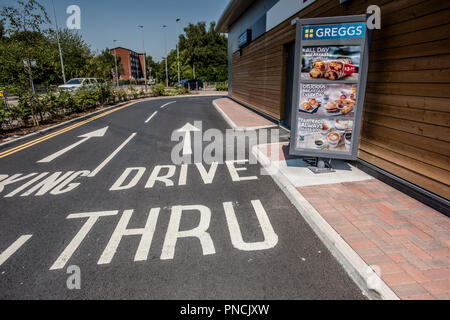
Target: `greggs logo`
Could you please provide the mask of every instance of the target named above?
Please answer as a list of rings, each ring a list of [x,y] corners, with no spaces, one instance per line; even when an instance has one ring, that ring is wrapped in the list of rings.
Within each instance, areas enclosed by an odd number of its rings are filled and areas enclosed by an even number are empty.
[[[334,39],[357,38],[363,38],[365,33],[365,29],[366,27],[365,23],[359,23],[355,24],[349,24],[327,25],[303,26],[302,40],[317,40]]]

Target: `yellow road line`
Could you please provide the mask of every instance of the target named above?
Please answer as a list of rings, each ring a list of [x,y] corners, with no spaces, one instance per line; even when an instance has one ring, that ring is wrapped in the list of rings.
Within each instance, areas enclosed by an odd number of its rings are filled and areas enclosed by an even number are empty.
[[[133,105],[138,102],[134,102],[123,106],[109,110],[94,116],[86,120],[82,121],[53,133],[28,142],[10,149],[0,152],[0,159],[10,155],[44,141],[71,130],[92,121],[105,116],[114,112]]]

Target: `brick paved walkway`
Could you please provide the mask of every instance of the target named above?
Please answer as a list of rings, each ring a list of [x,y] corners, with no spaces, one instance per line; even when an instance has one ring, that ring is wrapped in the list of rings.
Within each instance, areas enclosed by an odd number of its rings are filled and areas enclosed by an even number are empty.
[[[450,218],[438,212],[405,194],[374,178],[360,181],[324,184],[303,186],[294,186],[328,223],[353,249],[362,259],[376,271],[375,265],[379,267],[381,277],[390,288],[402,299],[450,299]],[[258,147],[272,162],[278,162],[281,169],[288,167],[282,164],[288,162],[290,169],[282,173],[291,181],[301,181],[301,174],[306,180],[309,170],[299,167],[295,170],[297,177],[289,177],[292,173],[293,161],[299,161],[288,155],[287,143],[282,143],[275,147],[275,156],[267,146]],[[316,179],[323,180],[323,176]]]

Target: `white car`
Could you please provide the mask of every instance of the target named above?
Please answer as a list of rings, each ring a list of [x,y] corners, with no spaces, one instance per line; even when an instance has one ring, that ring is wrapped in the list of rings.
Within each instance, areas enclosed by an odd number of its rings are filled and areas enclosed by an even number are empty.
[[[104,79],[88,78],[74,78],[65,83],[65,84],[58,86],[59,89],[61,89],[69,91],[74,91],[79,89],[82,87],[92,88],[98,85],[100,85],[104,83]]]

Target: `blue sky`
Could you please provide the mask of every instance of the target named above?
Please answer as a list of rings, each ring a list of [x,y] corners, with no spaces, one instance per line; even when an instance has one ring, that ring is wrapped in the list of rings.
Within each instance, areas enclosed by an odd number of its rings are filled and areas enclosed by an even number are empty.
[[[137,25],[144,25],[145,44],[146,52],[152,56],[158,61],[164,56],[164,41],[162,25],[167,24],[167,37],[168,51],[176,47],[176,18],[180,18],[179,27],[180,33],[188,23],[196,23],[200,21],[206,21],[209,26],[209,21],[217,21],[230,0],[104,0],[54,0],[58,23],[60,28],[66,25],[66,21],[69,15],[65,13],[68,6],[74,4],[79,6],[81,10],[81,33],[85,41],[94,50],[100,50],[106,47],[113,48],[113,39],[117,40],[117,46],[122,46],[140,52],[142,51],[142,35]],[[51,0],[37,0],[45,7],[53,22],[53,11],[51,5]],[[1,0],[1,6],[14,4],[15,0]]]

